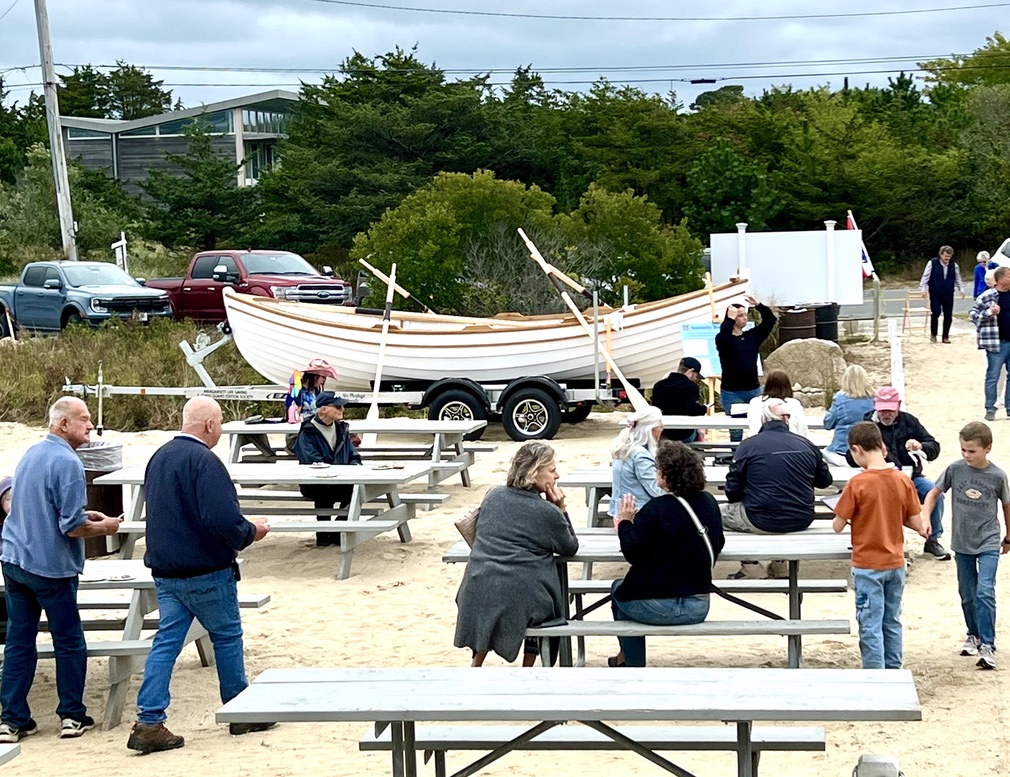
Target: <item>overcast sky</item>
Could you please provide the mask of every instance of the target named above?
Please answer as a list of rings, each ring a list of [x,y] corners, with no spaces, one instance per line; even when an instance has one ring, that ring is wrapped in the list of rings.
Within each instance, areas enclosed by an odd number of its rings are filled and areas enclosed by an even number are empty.
[[[316,82],[321,76],[312,70],[332,71],[355,50],[369,56],[417,44],[419,59],[464,76],[491,71],[494,81],[507,81],[514,68],[528,64],[543,74],[550,87],[579,90],[600,77],[665,94],[672,88],[686,106],[702,91],[740,83],[752,95],[772,85],[790,84],[799,89],[827,83],[838,87],[847,73],[851,85],[882,84],[899,69],[913,70],[918,60],[974,51],[998,28],[1007,33],[1010,3],[974,3],[969,0],[857,0],[810,3],[806,0],[738,0],[727,2],[560,0],[553,2],[470,0],[382,0],[347,4],[338,0],[47,0],[55,63],[106,65],[120,60],[148,68],[189,107],[278,87],[298,90],[299,81]],[[0,72],[11,93],[7,100],[25,100],[31,85],[41,81],[33,0],[0,0]],[[958,10],[915,14],[759,20],[752,17],[815,14],[871,14],[957,6]],[[415,11],[419,9],[584,17],[640,17],[636,20],[546,19]],[[198,68],[289,68],[303,71],[290,73],[166,70],[158,66]],[[713,21],[641,20],[641,17],[719,17]],[[716,85],[682,84],[681,79],[718,78]],[[556,72],[558,68],[585,69],[578,72]],[[836,60],[865,60],[840,64]]]

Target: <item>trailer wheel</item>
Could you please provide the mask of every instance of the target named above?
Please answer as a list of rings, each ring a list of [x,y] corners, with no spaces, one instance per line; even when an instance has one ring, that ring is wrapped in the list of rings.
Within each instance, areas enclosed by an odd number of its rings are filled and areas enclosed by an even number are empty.
[[[525,388],[517,391],[508,397],[503,409],[502,424],[510,439],[520,442],[535,439],[553,439],[560,426],[562,413],[558,401],[542,390],[533,388]]]
[[[459,421],[486,420],[486,413],[482,405],[471,393],[458,389],[450,389],[438,394],[428,409],[428,420]],[[483,435],[485,427],[473,433],[465,436],[466,440],[479,440]]]
[[[563,413],[563,420],[565,423],[574,424],[580,423],[586,420],[592,411],[593,403],[587,401],[584,405],[569,406]]]

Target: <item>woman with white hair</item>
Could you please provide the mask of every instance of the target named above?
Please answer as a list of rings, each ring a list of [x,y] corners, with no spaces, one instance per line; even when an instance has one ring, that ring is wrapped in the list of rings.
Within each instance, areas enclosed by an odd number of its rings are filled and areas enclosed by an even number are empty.
[[[655,456],[663,429],[662,415],[659,409],[652,406],[634,413],[626,418],[624,427],[611,445],[612,467],[612,488],[610,506],[608,512],[611,518],[618,517],[621,499],[629,494],[634,497],[637,508],[641,509],[650,499],[663,495],[663,489],[657,484]]]
[[[472,667],[482,666],[488,652],[492,650],[508,662],[514,661],[523,647],[525,631],[530,625],[550,625],[564,622],[565,603],[554,555],[571,556],[578,550],[579,543],[565,509],[564,492],[555,484],[558,479],[554,449],[541,441],[530,441],[521,446],[512,459],[505,486],[496,486],[488,491],[480,506],[475,539],[457,596],[458,615],[454,645],[472,650]],[[529,639],[523,651],[523,666],[533,666],[539,651],[538,640]],[[551,639],[552,664],[558,643]]]
[[[977,257],[977,262],[974,273],[974,299],[989,288],[995,283],[990,283],[988,273],[993,272],[999,265],[999,263],[991,260],[989,252],[983,250],[978,252]]]

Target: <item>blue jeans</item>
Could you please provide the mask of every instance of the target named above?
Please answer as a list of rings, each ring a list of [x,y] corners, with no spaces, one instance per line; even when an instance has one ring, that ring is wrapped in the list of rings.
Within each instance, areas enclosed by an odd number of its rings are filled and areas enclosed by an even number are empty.
[[[145,724],[156,724],[167,720],[166,711],[170,703],[169,689],[173,667],[183,647],[194,617],[208,632],[214,647],[221,700],[226,703],[248,686],[244,667],[242,630],[236,583],[231,570],[227,569],[191,578],[154,578],[160,617],[160,625],[146,662],[143,681],[138,696],[138,721]]]
[[[999,551],[991,551],[975,555],[955,553],[959,593],[968,635],[977,637],[981,643],[995,647],[995,627],[996,611],[995,582],[999,559]]]
[[[35,676],[38,660],[36,642],[42,610],[46,612],[56,658],[56,682],[59,701],[56,714],[61,718],[82,719],[87,714],[83,699],[87,666],[87,650],[76,599],[79,578],[45,578],[29,572],[13,564],[3,562],[2,567],[5,582],[8,613],[8,626],[0,691],[0,702],[3,710],[0,720],[14,727],[25,726],[31,718],[28,697]]]
[[[985,410],[990,413],[995,411],[997,399],[996,395],[999,376],[1002,368],[1006,367],[1010,376],[1010,341],[1001,341],[999,352],[986,352],[987,366],[984,388],[985,396]],[[1005,399],[1005,406],[1010,414],[1010,381],[1008,381]]]
[[[746,412],[733,415],[730,411],[733,404],[747,404],[754,398],[760,396],[762,389],[759,387],[751,390],[739,391],[726,390],[724,389],[720,391],[720,400],[724,413],[732,417],[746,417]],[[743,439],[743,431],[739,429],[730,429],[730,441],[738,442]]]
[[[944,496],[942,493],[937,499],[933,509],[930,515],[930,520],[931,528],[929,540],[938,540],[943,534],[942,520],[944,508]],[[924,503],[927,494],[934,488],[934,481],[922,476],[913,479],[913,483],[921,504]]]
[[[864,669],[894,668],[899,670],[902,665],[902,627],[900,622],[901,602],[905,581],[905,570],[903,566],[893,570],[872,570],[852,568],[862,664]]]
[[[676,625],[700,623],[705,620],[709,611],[710,602],[708,594],[678,598],[620,601],[612,598],[612,608],[614,620],[632,621],[653,625]],[[644,637],[619,637],[620,647],[624,654],[626,665],[630,667],[646,667],[646,641]],[[614,580],[611,589],[612,597],[624,580]]]

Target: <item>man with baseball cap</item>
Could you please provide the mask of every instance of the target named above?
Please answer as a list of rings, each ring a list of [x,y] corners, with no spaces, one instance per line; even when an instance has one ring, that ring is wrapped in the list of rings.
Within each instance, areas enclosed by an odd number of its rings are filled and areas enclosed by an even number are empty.
[[[880,430],[887,452],[887,460],[910,474],[921,504],[933,486],[933,481],[922,474],[922,456],[928,461],[936,460],[940,452],[940,444],[925,428],[915,416],[901,409],[901,398],[898,391],[892,386],[881,386],[874,395],[874,409],[863,418],[875,423]],[[924,552],[943,560],[950,560],[951,556],[939,541],[943,533],[942,520],[944,503],[942,494],[930,514],[931,532],[924,546]],[[847,459],[850,466],[857,466],[849,451]]]
[[[363,462],[349,434],[348,425],[343,420],[343,409],[347,402],[341,397],[329,391],[318,394],[315,402],[316,414],[302,422],[297,438],[291,448],[300,464],[359,465]],[[338,503],[343,507],[350,503],[353,487],[349,485],[325,484],[302,484],[299,491],[319,509],[331,509]],[[341,538],[340,532],[318,532],[316,546],[339,545]],[[316,516],[319,521],[330,520],[327,516]]]
[[[656,383],[652,395],[652,404],[661,410],[664,415],[702,416],[707,414],[708,407],[700,402],[699,382],[704,380],[701,363],[695,357],[685,357],[680,360],[678,369]],[[663,432],[663,438],[676,441],[693,442],[699,438],[698,430],[690,429],[670,429]]]

